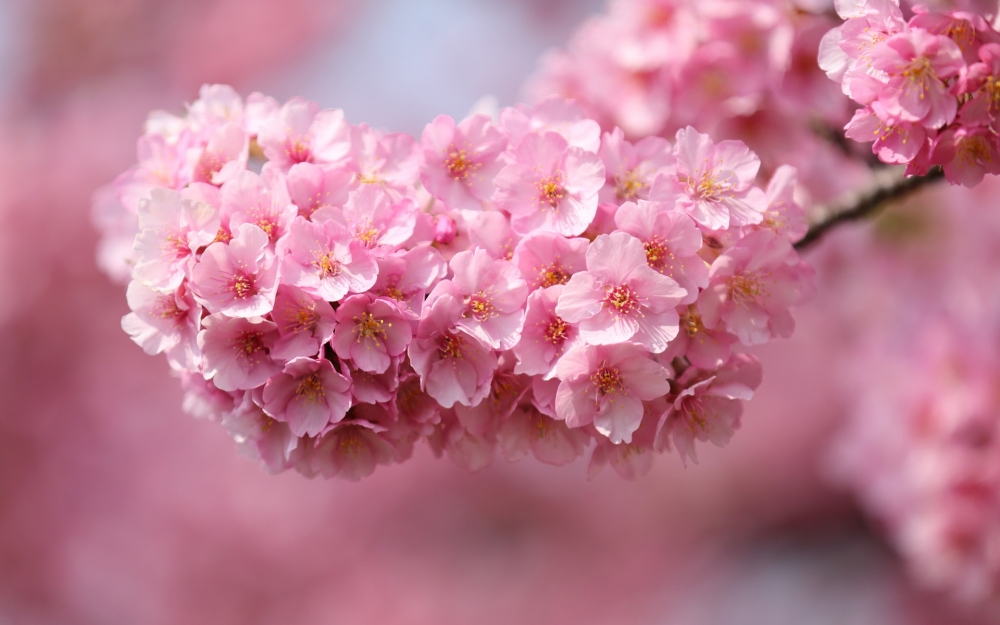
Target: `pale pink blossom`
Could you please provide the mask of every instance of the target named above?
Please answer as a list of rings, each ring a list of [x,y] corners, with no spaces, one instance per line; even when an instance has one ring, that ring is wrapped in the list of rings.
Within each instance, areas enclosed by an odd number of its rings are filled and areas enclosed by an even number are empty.
[[[494,179],[503,165],[499,157],[507,147],[507,138],[486,115],[479,114],[468,117],[456,125],[453,118],[442,115],[426,126],[421,139],[422,163],[420,170],[420,180],[429,193],[452,209],[481,209],[484,202],[491,199],[494,191]]]
[[[298,215],[308,218],[317,210],[327,207],[340,207],[347,201],[351,174],[341,169],[304,162],[293,165],[287,173],[286,182],[289,199],[298,209]]]
[[[318,104],[296,97],[284,104],[279,111],[261,124],[257,139],[268,160],[284,171],[298,163],[338,163],[346,159],[351,148],[350,128],[341,110],[321,110]]]
[[[453,276],[451,280],[439,283],[428,297],[428,303],[446,293],[465,303],[462,317],[456,321],[456,326],[463,329],[494,349],[508,350],[518,342],[523,324],[523,310],[528,291],[527,286],[516,266],[512,262],[493,259],[485,249],[476,248],[455,255],[449,263]]]
[[[511,260],[518,243],[522,239],[521,235],[513,230],[509,219],[503,213],[496,211],[483,211],[466,220],[469,248],[478,247],[485,249],[494,258],[505,260]]]
[[[192,284],[196,299],[211,313],[219,312],[238,317],[257,317],[272,311],[277,287],[278,264],[273,254],[269,251],[267,234],[257,226],[250,224],[243,224],[229,243],[216,242],[208,247],[192,270]]]
[[[808,229],[804,211],[796,201],[794,195],[798,180],[798,172],[794,167],[787,165],[781,165],[774,172],[766,189],[768,208],[759,227],[771,230],[785,237],[794,243],[801,239]]]
[[[184,198],[181,193],[166,189],[153,189],[149,198],[141,202],[138,215],[139,233],[135,238],[134,249],[136,261],[133,277],[148,287],[164,291],[176,289],[187,275],[195,252],[213,241],[219,226],[218,212],[210,205]]]
[[[376,466],[390,464],[396,460],[396,452],[392,445],[378,436],[373,425],[362,421],[347,421],[339,424],[317,441],[310,455],[310,467],[313,472],[321,474],[326,477],[341,477],[353,482],[357,481],[372,474]]]
[[[343,359],[349,359],[354,366],[369,373],[380,374],[387,370],[394,359],[403,355],[413,335],[410,324],[399,309],[388,300],[365,294],[351,296],[341,301],[336,313],[338,322],[332,344],[338,356]]]
[[[234,123],[228,123],[212,130],[205,145],[188,149],[188,158],[190,173],[188,177],[190,181],[221,185],[247,167],[249,138],[241,125]]]
[[[794,329],[794,322],[788,308],[805,301],[812,294],[814,273],[810,267],[800,260],[787,239],[767,230],[761,230],[748,235],[714,261],[710,269],[710,284],[701,294],[698,304],[704,326],[711,329],[724,329],[737,336],[743,345],[756,345],[764,343],[775,337],[789,337]]]
[[[257,226],[267,234],[269,242],[272,246],[288,232],[289,225],[297,213],[296,207],[291,202],[282,174],[272,167],[266,166],[261,175],[248,171],[242,171],[222,186],[221,195],[221,212],[225,221],[224,225],[229,225],[230,231],[234,231],[244,224],[252,224]]]
[[[517,145],[511,157],[512,162],[499,172],[496,179],[497,190],[495,200],[498,206],[511,214],[511,225],[520,235],[543,229],[568,236],[577,236],[584,232],[596,213],[599,191],[605,183],[604,165],[595,153],[570,145],[563,136],[554,132],[528,134]]]
[[[331,302],[338,301],[350,292],[358,293],[366,291],[374,285],[378,270],[377,264],[362,243],[355,240],[345,226],[332,219],[317,224],[297,215],[292,222],[288,236],[279,242],[278,254],[282,256],[282,281],[297,286],[309,293]]]
[[[331,305],[324,300],[315,297],[296,287],[286,284],[280,284],[277,290],[274,307],[270,315],[277,328],[280,336],[271,349],[271,354],[275,359],[286,362],[301,357],[315,358],[319,353],[322,346],[332,338],[336,321],[335,313]]]
[[[426,293],[442,278],[447,274],[448,268],[437,249],[426,245],[421,245],[395,255],[378,258],[378,277],[370,289],[373,294],[393,300],[411,316],[420,317]]]
[[[350,128],[350,149],[346,159],[340,166],[353,174],[352,190],[365,185],[376,186],[391,192],[395,198],[406,197],[413,193],[414,182],[418,179],[421,153],[415,139],[403,133],[386,133],[372,129],[365,123]]]
[[[513,349],[518,361],[514,371],[523,374],[541,376],[545,379],[554,377],[557,362],[564,353],[581,343],[580,333],[575,324],[570,324],[558,316],[555,311],[558,299],[564,288],[561,284],[533,291],[528,297],[523,330],[520,339]]]
[[[541,134],[554,131],[565,139],[569,146],[577,147],[588,152],[597,152],[600,146],[600,126],[593,120],[586,117],[578,104],[557,96],[551,96],[541,100],[533,107],[522,105],[503,109],[500,114],[500,122],[510,135],[512,146],[518,146],[524,138],[533,134]]]
[[[498,432],[499,446],[508,461],[518,461],[529,453],[542,463],[558,466],[569,464],[582,455],[591,438],[589,434],[581,429],[568,427],[565,422],[548,417],[540,412],[530,403],[521,402],[502,424]]]
[[[168,361],[174,369],[197,369],[201,357],[197,344],[197,335],[201,319],[201,309],[194,300],[185,282],[174,291],[164,293],[147,287],[135,280],[128,285],[126,296],[131,312],[122,318],[122,328],[148,355],[166,353]]]
[[[565,321],[579,324],[580,336],[589,343],[603,345],[632,340],[641,344],[654,353],[662,352],[678,332],[678,318],[676,307],[688,293],[673,280],[648,267],[645,250],[641,241],[623,231],[608,235],[600,235],[589,247],[586,254],[587,270],[574,275],[566,285],[559,298],[555,313]]]
[[[199,98],[187,106],[187,120],[197,131],[210,130],[230,124],[242,125],[244,118],[245,107],[242,98],[231,86],[222,84],[203,84],[199,90]]]
[[[625,140],[624,132],[616,127],[609,133],[604,133],[599,154],[605,166],[606,176],[606,184],[601,193],[601,201],[618,203],[648,199],[653,182],[660,174],[669,173],[674,164],[674,157],[669,142],[661,137],[647,136],[634,144]]]
[[[282,372],[270,378],[263,387],[262,406],[267,414],[278,421],[286,422],[294,435],[315,437],[330,424],[339,422],[344,417],[351,405],[350,381],[335,370],[332,363],[325,359],[298,358],[286,364]]]
[[[698,254],[702,246],[702,234],[690,216],[673,209],[673,204],[640,200],[639,202],[625,202],[617,210],[614,217],[617,228],[641,241],[645,250],[647,264],[653,269],[677,282],[687,292],[681,303],[695,302],[699,290],[708,284],[708,267]]]
[[[156,135],[147,135],[139,138],[137,145],[137,164],[117,177],[113,184],[119,200],[132,214],[137,213],[142,200],[148,197],[154,188],[180,189],[184,183],[181,176],[181,170],[184,164],[182,150],[188,146],[169,142],[163,137]],[[186,142],[191,139],[185,135]]]
[[[477,405],[488,394],[493,373],[498,364],[496,356],[492,350],[473,335],[457,327],[457,322],[461,320],[467,305],[450,294],[443,294],[425,307],[415,336],[408,349],[409,360],[414,370],[420,377],[422,388],[444,408],[451,408],[456,402],[465,405]]]
[[[282,366],[271,357],[270,350],[279,336],[276,325],[271,321],[228,317],[222,314],[214,314],[202,319],[202,329],[198,336],[198,345],[203,355],[203,372],[206,379],[211,379],[218,388],[225,391],[252,389],[265,383],[269,378],[282,370]]]
[[[589,241],[583,238],[566,238],[560,235],[548,232],[540,232],[526,236],[518,243],[511,260],[517,266],[527,283],[530,290],[566,284],[573,274],[584,269],[586,265],[585,256]]]
[[[557,374],[560,380],[556,400],[557,415],[570,427],[580,427],[593,423],[597,430],[616,444],[631,442],[633,433],[638,429],[644,412],[643,401],[663,396],[670,391],[670,374],[666,368],[650,359],[648,349],[635,343],[621,343],[613,345],[582,345],[575,348],[561,358],[557,367]]]
[[[688,458],[697,464],[695,441],[711,442],[718,447],[725,446],[740,426],[744,400],[752,399],[755,389],[761,384],[762,374],[759,362],[745,354],[736,354],[728,364],[713,375],[702,375],[695,369],[689,369],[690,377],[684,376],[677,382],[683,388],[666,414],[666,418],[657,436],[656,444],[658,449],[668,449],[672,440],[684,464]]]
[[[700,224],[711,230],[723,230],[733,226],[744,226],[760,223],[767,208],[766,195],[754,183],[761,161],[740,141],[723,141],[716,143],[708,136],[688,127],[677,132],[674,150],[676,161],[676,173],[672,176],[660,176],[654,184],[650,197],[654,201],[674,202],[677,208],[687,213]]]
[[[413,235],[417,217],[417,209],[409,198],[394,199],[377,185],[365,185],[350,193],[348,201],[340,208],[325,208],[314,214],[313,219],[317,221],[333,218],[344,224],[353,235],[355,240],[374,253],[385,253],[403,244]]]

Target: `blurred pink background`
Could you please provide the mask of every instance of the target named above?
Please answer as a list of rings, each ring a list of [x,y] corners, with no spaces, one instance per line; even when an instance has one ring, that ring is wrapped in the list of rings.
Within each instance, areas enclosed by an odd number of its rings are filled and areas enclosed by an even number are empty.
[[[844,494],[826,487],[822,460],[845,407],[834,372],[856,331],[837,298],[860,271],[850,258],[859,234],[846,228],[807,255],[820,269],[820,297],[799,312],[796,336],[759,350],[767,371],[763,387],[749,406],[743,429],[726,450],[706,449],[699,465],[684,470],[677,456],[663,456],[650,476],[628,483],[609,470],[588,483],[583,462],[559,470],[528,460],[512,466],[501,460],[475,476],[421,449],[412,463],[384,468],[359,484],[305,479],[294,473],[272,478],[239,454],[222,428],[183,415],[180,390],[163,359],[147,357],[119,328],[126,307],[123,286],[111,284],[95,267],[89,196],[132,162],[141,123],[150,108],[179,109],[206,82],[229,82],[244,94],[257,89],[283,99],[299,94],[345,111],[349,120],[416,134],[438,113],[462,115],[485,93],[511,105],[544,49],[560,44],[600,3],[596,0],[200,0],[2,0],[0,4],[0,220],[0,398],[0,624],[81,624],[545,623],[782,624],[918,624],[975,622],[907,584],[897,560]]]

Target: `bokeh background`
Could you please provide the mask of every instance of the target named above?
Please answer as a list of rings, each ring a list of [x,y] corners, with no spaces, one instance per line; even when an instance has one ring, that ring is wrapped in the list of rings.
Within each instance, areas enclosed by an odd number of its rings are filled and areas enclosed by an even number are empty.
[[[597,0],[0,0],[0,624],[37,625],[424,623],[767,625],[979,623],[978,617],[910,584],[899,561],[848,494],[829,485],[829,442],[845,417],[844,367],[851,366],[859,307],[844,311],[845,291],[863,299],[882,288],[856,265],[865,227],[844,228],[807,255],[820,271],[820,297],[798,312],[796,337],[760,349],[766,382],[748,408],[743,429],[725,450],[705,449],[699,465],[684,469],[676,456],[661,457],[650,476],[628,483],[609,470],[588,482],[583,462],[559,469],[529,460],[509,465],[501,459],[474,476],[421,448],[407,464],[382,468],[359,484],[267,475],[239,454],[223,428],[182,414],[180,390],[163,359],[147,357],[119,328],[127,309],[123,291],[94,266],[96,235],[89,217],[91,194],[134,161],[135,140],[149,109],[179,110],[205,82],[228,82],[245,94],[257,89],[283,100],[297,94],[346,111],[349,120],[417,135],[436,114],[464,115],[484,94],[513,105],[545,49],[562,44],[584,18],[602,7]]]

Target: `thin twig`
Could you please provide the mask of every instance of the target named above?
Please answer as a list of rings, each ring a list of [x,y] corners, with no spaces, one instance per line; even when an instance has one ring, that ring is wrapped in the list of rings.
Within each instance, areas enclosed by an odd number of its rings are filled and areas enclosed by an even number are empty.
[[[810,220],[811,224],[805,236],[794,247],[800,251],[808,247],[819,239],[829,230],[840,223],[862,219],[871,216],[891,201],[898,200],[927,185],[935,182],[943,178],[943,171],[939,168],[934,168],[926,176],[903,177],[903,168],[889,168],[874,171],[876,183],[864,192],[852,194],[831,205],[814,209],[816,216]]]

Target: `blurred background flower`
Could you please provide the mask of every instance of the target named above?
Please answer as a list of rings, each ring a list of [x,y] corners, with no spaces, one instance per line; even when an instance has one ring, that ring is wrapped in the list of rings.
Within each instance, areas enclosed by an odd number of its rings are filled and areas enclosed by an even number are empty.
[[[299,94],[377,127],[417,134],[436,114],[464,115],[484,93],[512,105],[545,49],[565,43],[584,18],[602,7],[598,0],[368,0],[4,0],[0,5],[0,298],[0,623],[56,624],[489,623],[677,623],[692,624],[931,623],[976,621],[909,587],[895,557],[868,527],[849,497],[826,486],[821,460],[851,398],[839,381],[862,356],[852,350],[869,326],[857,324],[893,273],[864,277],[872,245],[863,231],[838,233],[810,255],[821,271],[820,297],[799,312],[796,337],[760,349],[768,376],[745,415],[743,431],[726,450],[707,449],[690,469],[668,455],[643,479],[627,483],[610,471],[586,482],[583,462],[559,470],[528,460],[512,466],[502,461],[474,476],[422,450],[406,465],[382,468],[364,482],[310,481],[291,473],[272,478],[238,454],[224,430],[181,413],[181,392],[163,360],[147,357],[120,329],[125,292],[97,271],[89,209],[91,194],[134,160],[135,139],[147,112],[193,100],[201,83],[225,81],[244,94],[256,89],[283,99]],[[915,253],[885,263],[889,268],[920,259]]]

